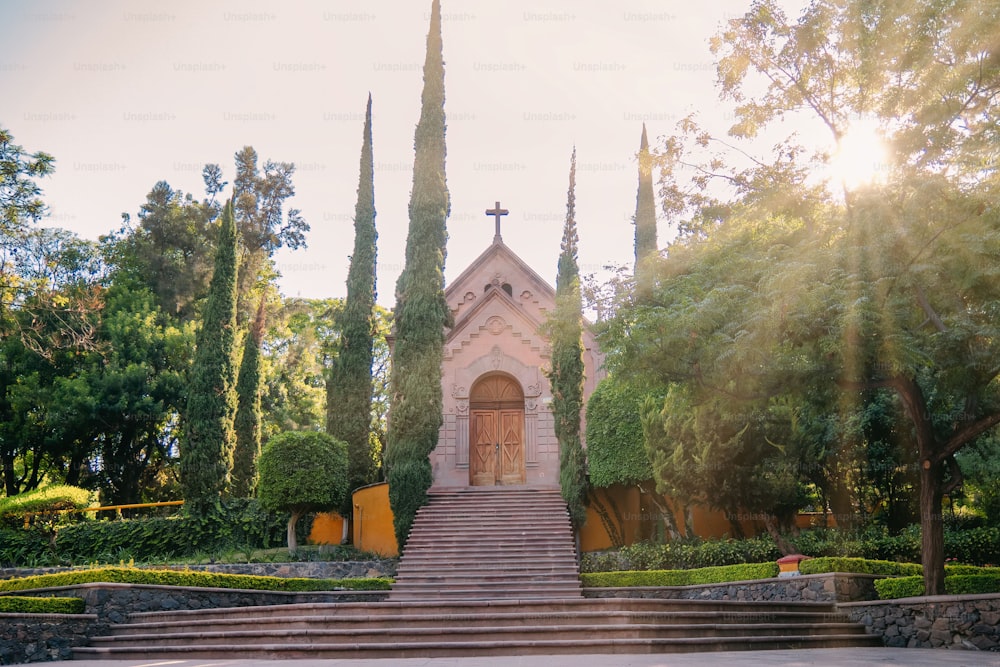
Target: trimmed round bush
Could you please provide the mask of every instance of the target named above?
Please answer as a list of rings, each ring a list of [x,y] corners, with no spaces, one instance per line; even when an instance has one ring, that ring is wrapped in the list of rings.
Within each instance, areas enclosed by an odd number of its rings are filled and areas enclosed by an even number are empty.
[[[333,510],[342,505],[348,492],[348,451],[347,444],[324,433],[301,431],[288,431],[272,437],[265,446],[258,461],[259,472],[258,499],[265,509],[290,513],[287,529],[288,551],[294,555],[297,548],[295,526],[299,518],[308,512]]]

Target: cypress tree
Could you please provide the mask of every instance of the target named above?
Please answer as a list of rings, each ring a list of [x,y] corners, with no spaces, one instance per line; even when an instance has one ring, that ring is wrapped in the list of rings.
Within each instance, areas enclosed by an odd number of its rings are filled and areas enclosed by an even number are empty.
[[[447,237],[446,220],[450,208],[445,171],[444,63],[442,53],[440,2],[433,0],[425,63],[421,113],[415,134],[415,155],[404,268],[397,283],[394,315],[396,328],[392,367],[392,399],[385,460],[390,502],[394,515],[394,528],[400,549],[404,546],[417,510],[426,503],[432,475],[429,457],[436,445],[442,420],[441,368],[446,327],[451,325],[451,315],[444,294],[444,270]]]
[[[236,497],[247,498],[255,494],[258,478],[257,463],[261,450],[261,427],[262,415],[261,406],[263,383],[261,368],[261,343],[264,331],[265,301],[261,299],[255,319],[245,336],[243,354],[236,386],[237,402],[237,410],[234,422],[236,442],[233,461],[231,494]]]
[[[580,432],[584,374],[582,332],[582,305],[578,261],[578,237],[575,219],[575,196],[576,152],[574,148],[571,160],[566,218],[561,245],[556,284],[556,308],[548,324],[551,347],[551,368],[548,374],[553,398],[554,430],[560,446],[560,484],[563,498],[567,502],[573,524],[577,529],[584,523],[587,486],[585,463]]]
[[[373,341],[375,328],[374,311],[376,296],[376,240],[371,112],[373,103],[369,94],[366,112],[354,224],[355,230],[354,251],[351,259],[347,282],[347,295],[340,326],[341,334],[338,349],[327,383],[327,430],[330,435],[348,444],[348,492],[375,481],[376,465],[370,435],[371,428]]]
[[[236,334],[237,262],[237,236],[231,200],[226,203],[222,213],[213,274],[201,326],[196,337],[196,350],[192,368],[185,426],[185,447],[181,450],[180,475],[187,511],[197,515],[205,515],[228,487],[235,441],[233,422],[236,410],[235,371],[233,354]]]
[[[634,274],[640,294],[647,294],[651,288],[648,263],[649,258],[657,253],[657,236],[655,203],[652,180],[652,160],[650,155],[645,124],[643,124],[638,161],[638,184],[636,210],[634,219],[635,231],[635,257]]]

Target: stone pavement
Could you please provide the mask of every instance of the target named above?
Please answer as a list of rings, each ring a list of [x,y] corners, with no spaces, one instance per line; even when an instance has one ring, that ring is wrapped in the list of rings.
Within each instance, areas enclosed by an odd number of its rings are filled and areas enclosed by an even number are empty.
[[[299,667],[700,667],[708,664],[714,667],[877,667],[885,666],[906,667],[1000,667],[1000,653],[930,649],[850,648],[835,649],[776,650],[652,655],[586,655],[467,658],[434,658],[354,660],[235,660],[106,661],[96,660],[39,663],[47,666],[82,667],[288,667],[292,665]]]

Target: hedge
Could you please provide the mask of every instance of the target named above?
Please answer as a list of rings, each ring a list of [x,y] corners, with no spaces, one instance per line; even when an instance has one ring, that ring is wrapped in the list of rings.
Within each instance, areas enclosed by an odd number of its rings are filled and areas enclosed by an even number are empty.
[[[915,563],[907,563],[859,558],[820,557],[799,562],[799,571],[803,574],[815,574],[836,572],[845,573],[857,573],[893,576],[922,576],[922,565]]]
[[[90,583],[118,583],[254,590],[303,592],[339,590],[388,590],[393,580],[382,578],[331,579],[291,578],[170,570],[107,567],[31,576],[0,581],[0,591],[15,591]]]
[[[913,576],[922,576],[923,572],[922,566],[918,563],[905,563],[857,558],[840,558],[822,557],[802,561],[799,565],[799,569],[802,574],[813,574],[833,572],[874,574],[879,575],[908,577]],[[956,564],[945,566],[946,576],[950,577],[961,575],[1000,574],[996,568]]]
[[[615,572],[587,573],[580,575],[584,586],[591,587],[679,586],[713,584],[749,580],[763,579],[777,577],[779,568],[775,562],[767,563],[746,564],[679,570],[624,571]]]
[[[213,513],[205,517],[182,516],[116,520],[84,520],[50,529],[39,527],[28,529],[0,529],[0,564],[14,566],[62,565],[99,563],[115,563],[132,560],[140,562],[159,562],[201,554],[243,549],[266,549],[284,544],[286,519],[282,516],[264,511],[256,500],[233,499],[218,505]],[[310,521],[299,521],[300,536],[306,536],[311,526]]]
[[[16,516],[20,517],[29,512],[37,512],[84,508],[90,506],[90,494],[88,490],[72,486],[62,485],[57,485],[31,491],[8,497],[0,498],[0,516]]]
[[[950,595],[962,595],[1000,593],[1000,573],[980,574],[946,576],[945,581],[946,593]],[[922,576],[905,577],[884,579],[873,582],[880,599],[891,599],[923,596],[925,588]]]
[[[11,596],[0,596],[0,613],[62,614],[82,614],[85,609],[84,599],[67,597],[51,598]]]

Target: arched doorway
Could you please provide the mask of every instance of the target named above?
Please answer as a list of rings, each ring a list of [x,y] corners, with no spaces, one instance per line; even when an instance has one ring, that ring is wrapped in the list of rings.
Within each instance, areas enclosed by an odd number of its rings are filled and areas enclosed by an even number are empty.
[[[474,486],[489,485],[516,485],[525,483],[524,422],[524,395],[518,382],[509,376],[501,374],[491,374],[480,379],[474,384],[469,396],[470,424],[470,484]]]

